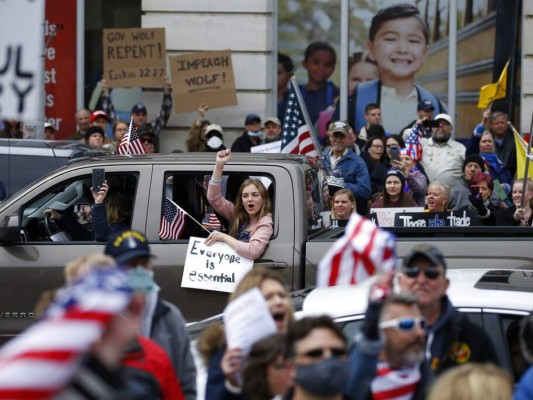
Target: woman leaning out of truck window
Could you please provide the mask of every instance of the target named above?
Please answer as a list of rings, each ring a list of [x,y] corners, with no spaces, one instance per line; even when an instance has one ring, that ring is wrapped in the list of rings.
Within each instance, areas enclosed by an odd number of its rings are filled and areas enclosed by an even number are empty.
[[[222,196],[221,191],[222,174],[225,165],[231,158],[231,151],[227,149],[217,152],[215,168],[208,187],[207,198],[214,210],[230,222],[230,230],[228,234],[217,231],[212,232],[205,241],[206,246],[218,242],[223,242],[229,245],[240,255],[254,260],[260,257],[268,244],[273,231],[273,223],[271,211],[271,203],[266,188],[259,179],[247,179],[241,186],[234,204]]]

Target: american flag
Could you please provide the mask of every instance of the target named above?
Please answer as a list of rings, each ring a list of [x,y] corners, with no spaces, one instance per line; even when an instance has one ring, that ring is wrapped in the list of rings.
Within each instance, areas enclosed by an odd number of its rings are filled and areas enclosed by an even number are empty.
[[[133,126],[132,118],[127,132],[122,139],[120,145],[119,143],[118,152],[119,154],[124,155],[145,154],[145,150],[143,144],[139,138],[137,131],[137,127]]]
[[[127,276],[117,269],[101,268],[93,271],[71,285],[59,290],[52,304],[43,318],[34,324],[21,335],[11,340],[0,349],[0,399],[40,399],[51,398],[61,391],[74,375],[84,354],[89,351],[92,345],[101,338],[111,320],[125,309],[131,300],[132,290],[127,284]]]
[[[187,214],[183,209],[166,196],[165,198],[163,208],[163,215],[161,221],[159,236],[164,240],[172,240],[179,239],[185,227],[185,218]]]
[[[209,229],[216,230],[221,230],[222,228],[221,222],[220,222],[215,213],[211,211],[212,212],[207,211],[209,212],[206,212],[203,220],[202,221],[202,226]]]
[[[313,157],[319,156],[319,152],[311,130],[311,125],[308,118],[304,112],[306,113],[305,105],[297,93],[298,89],[294,79],[291,79],[287,103],[284,116],[283,127],[281,138],[281,153],[300,154],[307,155]],[[305,110],[302,110],[302,104]]]
[[[422,157],[422,147],[420,141],[423,134],[419,128],[418,124],[415,124],[409,133],[409,134],[405,141],[406,147],[411,150],[412,154],[411,153],[412,158],[416,161],[420,161]]]
[[[380,229],[372,222],[356,213],[353,213],[346,228],[344,236],[337,240],[321,260],[317,273],[317,286],[331,286],[343,284],[354,285],[379,272],[391,270],[396,268],[395,245],[394,236],[390,233]]]

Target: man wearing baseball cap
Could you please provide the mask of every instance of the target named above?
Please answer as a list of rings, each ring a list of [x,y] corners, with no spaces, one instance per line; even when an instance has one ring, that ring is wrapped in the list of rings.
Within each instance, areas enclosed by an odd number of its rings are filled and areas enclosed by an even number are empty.
[[[111,236],[108,240],[104,252],[115,259],[118,265],[127,268],[132,279],[137,278],[137,284],[156,288],[148,293],[141,323],[141,335],[149,337],[165,350],[171,360],[182,389],[187,400],[196,400],[196,370],[193,357],[190,351],[190,346],[188,334],[186,330],[185,320],[178,308],[171,303],[159,298],[159,287],[153,280],[153,272],[152,259],[155,257],[152,252],[147,238],[140,232],[132,230],[125,230]]]
[[[251,147],[259,145],[263,143],[264,134],[261,129],[261,119],[257,114],[253,114],[253,113],[246,116],[244,123],[245,129],[242,135],[235,140],[231,147],[231,152],[251,152]]]
[[[223,137],[223,130],[221,126],[216,124],[211,124],[206,127],[205,136],[206,141],[205,152],[217,152],[221,150],[225,150],[226,148],[223,142],[224,138]]]
[[[102,110],[96,110],[91,114],[90,119],[90,126],[96,126],[101,128],[104,132],[106,131],[107,123],[109,122],[109,118],[107,114]]]
[[[265,142],[268,143],[274,142],[280,140],[280,136],[282,131],[281,124],[280,120],[276,117],[269,117],[265,119],[263,129],[265,137]]]
[[[454,308],[446,294],[450,282],[446,276],[447,264],[442,252],[435,246],[421,243],[417,245],[404,257],[402,267],[398,278],[401,292],[418,295],[418,303],[421,313],[426,319],[427,328],[426,335],[426,360],[429,371],[434,376],[451,367],[469,362],[492,362],[498,365],[498,360],[491,340],[480,327],[469,321],[468,317]]]
[[[406,146],[414,150],[414,157],[415,161],[419,161],[423,167],[430,182],[437,181],[450,187],[454,186],[461,182],[466,149],[464,145],[451,138],[453,127],[453,122],[451,117],[447,114],[442,113],[435,116],[432,127],[432,137],[428,138],[424,137],[424,127],[427,120],[419,119],[411,130],[406,141]]]
[[[404,140],[407,138],[411,130],[417,122],[417,120],[432,120],[434,111],[435,109],[433,104],[430,100],[422,100],[418,103],[416,112],[419,119],[412,121],[404,128],[400,131]],[[432,133],[431,128],[424,127],[424,137],[429,138]]]

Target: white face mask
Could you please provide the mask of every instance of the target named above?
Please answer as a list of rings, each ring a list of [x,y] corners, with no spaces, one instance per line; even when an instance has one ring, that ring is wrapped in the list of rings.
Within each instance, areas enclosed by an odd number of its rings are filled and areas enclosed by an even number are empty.
[[[207,146],[211,148],[212,149],[218,149],[223,143],[222,139],[217,136],[212,136],[207,142]]]
[[[263,132],[260,130],[256,132],[252,131],[248,131],[248,136],[253,137],[263,138]]]

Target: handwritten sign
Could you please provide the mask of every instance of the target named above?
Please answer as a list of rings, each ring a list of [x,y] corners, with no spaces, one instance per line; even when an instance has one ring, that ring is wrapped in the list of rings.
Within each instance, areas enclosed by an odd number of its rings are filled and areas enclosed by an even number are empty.
[[[110,87],[131,87],[135,86],[154,87],[161,87],[166,77],[166,59],[165,28],[133,28],[129,29],[103,29],[103,47],[104,77]]]
[[[281,140],[280,140],[260,145],[251,147],[250,151],[252,152],[250,153],[281,153]]]
[[[225,309],[223,315],[227,343],[229,349],[240,348],[246,354],[248,354],[253,344],[265,337],[274,334],[277,330],[276,325],[264,297],[258,288],[254,288],[239,296],[228,304]]]
[[[232,292],[236,285],[245,274],[253,268],[253,260],[244,257],[238,254],[229,246],[224,243],[218,242],[208,247],[204,243],[206,238],[191,237],[189,242],[181,285],[183,287],[226,292]]]
[[[396,213],[394,227],[457,227],[476,226],[480,224],[477,212],[473,210],[464,210],[457,212],[435,212],[407,213]]]
[[[1,0],[0,5],[0,15],[2,15],[2,31],[0,38],[0,118],[4,119],[29,120],[43,121],[44,114],[43,110],[44,86],[44,64],[43,60],[44,52],[43,27],[45,4],[45,0]]]
[[[211,52],[201,52],[169,57],[169,61],[173,90],[173,100],[176,112],[185,112],[196,111],[200,103],[204,102],[213,108],[236,105],[237,100],[231,54],[230,50]]]
[[[423,211],[425,209],[422,207],[385,207],[383,208],[371,208],[371,213],[374,213],[377,220],[377,225],[381,227],[391,227],[395,226],[395,215],[399,213],[418,213]]]

